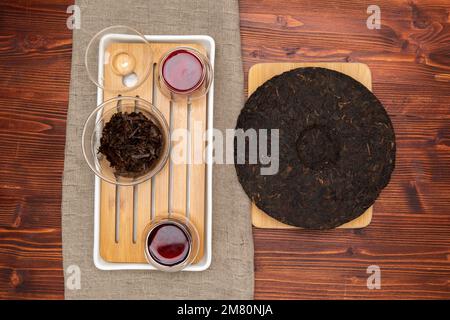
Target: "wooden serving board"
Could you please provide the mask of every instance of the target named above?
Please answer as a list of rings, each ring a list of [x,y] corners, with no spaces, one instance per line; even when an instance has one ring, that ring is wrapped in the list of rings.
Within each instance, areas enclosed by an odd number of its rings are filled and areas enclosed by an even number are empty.
[[[372,89],[371,74],[369,67],[367,65],[359,63],[263,63],[252,66],[248,75],[248,97],[262,84],[274,76],[293,69],[301,67],[320,67],[338,71],[352,77],[364,85],[370,90]],[[254,204],[252,204],[251,212],[252,216],[252,222],[255,227],[262,228],[295,229],[301,229],[280,222],[265,213]],[[373,205],[362,214],[362,215],[355,219],[338,227],[339,228],[363,228],[370,224],[372,217]]]
[[[163,169],[152,179],[134,186],[116,186],[105,181],[101,180],[100,203],[100,255],[106,262],[127,263],[146,263],[144,252],[144,229],[153,218],[160,217],[168,217],[170,208],[172,213],[187,215],[196,227],[200,236],[200,246],[199,253],[194,263],[200,261],[203,257],[205,241],[205,224],[206,166],[203,159],[195,162],[191,161],[180,164],[173,163],[170,157]],[[111,43],[106,49],[106,56],[112,56],[118,51],[130,52],[137,60],[144,59],[151,59],[153,69],[145,82],[137,88],[122,94],[128,96],[138,96],[150,102],[161,111],[169,125],[171,133],[178,129],[193,128],[194,123],[201,128],[202,135],[206,129],[207,113],[207,106],[206,97],[196,99],[190,105],[186,102],[172,102],[161,93],[155,81],[159,59],[169,50],[178,46],[184,46],[193,47],[206,55],[205,49],[199,44],[151,43],[153,54],[149,57],[144,55],[143,44],[135,43]],[[191,130],[187,138],[172,142],[171,150],[175,147],[177,151],[185,157],[193,158],[194,154],[203,154],[205,149],[205,142]],[[104,67],[104,77],[105,85],[122,82],[122,78],[113,72],[111,65],[107,63]],[[118,95],[104,91],[104,101]]]

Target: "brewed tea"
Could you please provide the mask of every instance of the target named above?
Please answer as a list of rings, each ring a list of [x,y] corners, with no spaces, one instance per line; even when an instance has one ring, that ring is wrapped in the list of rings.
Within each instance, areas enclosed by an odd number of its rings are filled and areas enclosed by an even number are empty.
[[[200,85],[204,76],[204,66],[198,57],[191,52],[185,49],[179,49],[170,53],[163,62],[162,71],[162,76],[171,89],[180,92],[192,91]]]
[[[191,243],[186,231],[181,227],[176,224],[169,222],[156,226],[150,233],[148,237],[148,243],[147,243],[149,252],[152,258],[158,263],[165,266],[173,266],[181,263],[186,260],[189,254]]]

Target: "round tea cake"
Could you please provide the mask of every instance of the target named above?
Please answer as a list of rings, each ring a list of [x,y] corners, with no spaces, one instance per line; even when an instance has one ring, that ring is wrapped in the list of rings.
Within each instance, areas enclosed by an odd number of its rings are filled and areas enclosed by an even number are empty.
[[[374,202],[382,190],[388,183],[395,164],[395,135],[391,121],[380,101],[365,87],[351,77],[338,72],[322,68],[298,68],[274,77],[263,84],[248,99],[238,118],[236,129],[255,129],[259,138],[261,129],[279,129],[279,162],[278,171],[274,174],[262,174],[261,168],[267,168],[271,164],[262,164],[259,160],[254,164],[249,163],[249,141],[244,139],[235,139],[235,164],[238,178],[246,193],[259,208],[277,220],[290,225],[306,228],[321,229],[334,228],[352,220],[364,213]],[[240,153],[239,141],[246,141],[245,156],[245,164],[239,163]],[[272,154],[272,168],[276,167],[273,162],[276,155]],[[271,140],[266,148],[271,152]],[[271,137],[270,130],[266,136]]]

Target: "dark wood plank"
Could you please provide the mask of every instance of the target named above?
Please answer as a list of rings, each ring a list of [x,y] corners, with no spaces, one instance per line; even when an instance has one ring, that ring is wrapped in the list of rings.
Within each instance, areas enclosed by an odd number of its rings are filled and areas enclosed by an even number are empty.
[[[374,219],[369,228],[354,231],[338,230],[324,232],[300,231],[254,230],[256,281],[255,297],[280,299],[341,298],[450,298],[450,152],[449,104],[450,88],[450,32],[448,3],[444,0],[421,1],[416,3],[396,0],[377,2],[382,10],[382,30],[368,30],[365,26],[367,4],[362,2],[333,0],[322,2],[286,0],[281,4],[274,0],[240,0],[243,60],[245,72],[253,63],[275,61],[357,61],[367,63],[373,71],[374,91],[385,105],[393,119],[398,141],[397,167],[391,183],[376,203]],[[0,274],[0,298],[32,299],[63,298],[63,280],[60,226],[61,176],[63,167],[65,123],[67,107],[71,49],[71,31],[65,27],[66,9],[71,0],[51,1],[17,1],[0,4],[0,85],[2,89],[0,119]],[[366,289],[366,267],[373,263],[382,268],[382,290]]]
[[[72,32],[66,27],[67,9],[73,0],[33,1],[19,1],[1,1],[0,6],[0,82],[1,92],[0,107],[0,299],[62,299],[64,295],[64,282],[62,266],[61,229],[61,182],[64,160],[65,129],[70,75]]]
[[[450,30],[448,1],[440,0],[411,2],[394,0],[383,0],[375,3],[381,7],[382,25],[381,30],[368,30],[366,26],[368,2],[347,0],[314,1],[286,0],[281,3],[275,0],[240,0],[242,50],[246,80],[249,68],[255,63],[279,61],[353,61],[367,63],[372,71],[374,92],[384,104],[392,118],[398,142],[397,165],[391,182],[376,203],[373,222],[368,228],[361,230],[336,230],[324,232],[266,230],[254,229],[256,274],[255,295],[256,299],[348,299],[352,298],[367,299],[376,298],[395,299],[429,298],[450,299],[450,141]],[[373,264],[380,266],[382,274],[382,290],[369,290],[366,285],[367,277],[366,268]]]

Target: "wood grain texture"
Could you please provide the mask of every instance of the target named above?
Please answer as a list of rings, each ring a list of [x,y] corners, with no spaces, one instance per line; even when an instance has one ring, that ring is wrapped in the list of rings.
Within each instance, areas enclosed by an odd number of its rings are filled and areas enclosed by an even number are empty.
[[[150,220],[150,212],[151,204],[148,200],[151,196],[151,182],[147,181],[135,187],[131,186],[116,186],[101,180],[100,203],[100,255],[107,262],[145,262],[144,251],[144,241],[141,237],[146,226]],[[137,61],[141,61],[148,52],[141,44],[133,44],[111,43],[105,50],[110,63],[105,63],[104,76],[105,86],[109,88],[123,88],[122,77],[114,72],[112,63],[116,54],[124,52],[130,53]],[[137,88],[125,93],[126,96],[137,96],[151,102],[153,89],[151,75],[145,82]],[[151,70],[145,69],[145,64],[137,62],[133,70],[141,77],[145,74],[152,73],[152,63],[146,64]],[[122,101],[122,111],[129,112],[134,111],[136,104]],[[104,101],[114,98],[118,94],[111,91],[104,91]],[[134,205],[134,192],[136,192],[137,199],[136,218],[136,240],[134,232],[135,214]],[[109,104],[105,111],[114,108],[116,104]],[[104,164],[109,167],[106,159]],[[117,194],[120,200],[117,204]]]
[[[64,281],[62,267],[61,228],[61,186],[64,161],[65,129],[70,73],[72,38],[72,31],[66,28],[67,7],[72,1],[62,0],[20,1],[0,1],[0,151],[0,299],[62,299],[64,292]]]
[[[282,73],[296,68],[311,67],[319,67],[334,70],[345,74],[353,78],[361,83],[370,90],[372,89],[371,72],[367,65],[360,63],[351,63],[333,62],[321,63],[317,62],[309,63],[292,63],[284,62],[282,63],[261,63],[253,65],[248,72],[248,94],[249,96],[260,86],[273,77]],[[285,224],[275,219],[260,209],[253,203],[251,207],[252,222],[253,226],[260,228],[289,229],[299,229],[297,227]],[[371,222],[373,210],[373,205],[358,217],[338,227],[346,229],[354,229],[367,227]]]
[[[254,230],[255,248],[255,298],[260,299],[369,299],[373,298],[398,299],[429,298],[450,299],[450,71],[450,39],[449,6],[447,0],[410,1],[388,0],[376,1],[382,11],[382,29],[369,31],[365,26],[367,3],[362,1],[338,0],[315,1],[299,0],[240,0],[242,50],[245,74],[253,64],[261,62],[352,61],[367,63],[372,71],[374,93],[380,98],[391,116],[397,135],[397,165],[391,182],[375,205],[373,219],[369,227],[361,230],[306,231],[288,230]],[[71,52],[71,31],[65,27],[66,9],[72,0],[18,0],[0,2],[0,85],[2,92],[0,99],[0,225],[0,299],[63,299],[63,280],[60,227],[61,179],[63,164]],[[380,265],[382,272],[382,290],[368,290],[366,268],[372,264]]]
[[[181,46],[193,47],[205,55],[206,51],[201,45],[195,44],[165,43],[150,43],[152,57],[147,56],[145,48],[142,43],[112,43],[107,46],[105,56],[110,57],[110,61],[114,61],[116,54],[128,53],[138,61],[148,61],[150,76],[138,87],[125,93],[126,96],[138,96],[153,103],[163,113],[171,131],[177,136],[175,149],[175,144],[171,146],[171,152],[177,152],[176,156],[170,156],[162,170],[154,176],[153,186],[149,180],[134,186],[121,186],[117,187],[105,181],[101,181],[100,202],[100,255],[105,261],[116,263],[147,263],[144,253],[145,243],[145,230],[152,217],[151,206],[155,208],[154,216],[160,218],[168,218],[173,212],[182,216],[188,216],[197,229],[199,236],[199,252],[194,263],[203,259],[205,234],[205,177],[206,167],[203,158],[198,164],[194,162],[194,153],[202,155],[206,146],[202,140],[206,125],[206,96],[195,99],[189,107],[186,99],[174,102],[164,96],[156,83],[158,62],[168,51]],[[105,63],[105,87],[112,88],[123,88],[122,76],[114,72],[112,63]],[[125,111],[132,112],[136,106],[133,102],[122,101],[121,108]],[[138,75],[145,75],[146,71],[143,63],[136,63],[134,70]],[[117,93],[105,91],[103,100],[106,101],[117,96]],[[185,131],[189,127],[191,136],[188,140]],[[114,103],[106,107],[105,111],[115,107]],[[118,187],[119,200],[117,209],[117,192]],[[155,192],[153,199],[151,191],[153,187]],[[189,190],[189,204],[187,200],[187,190]],[[190,188],[186,189],[189,178]],[[192,161],[188,162],[187,154]],[[200,137],[200,144],[196,135]],[[110,168],[106,161],[106,168]],[[110,119],[106,117],[105,122]],[[179,157],[180,153],[184,158]]]
[[[285,0],[281,3],[274,0],[240,0],[240,11],[242,50],[246,80],[250,66],[262,62],[365,62],[372,71],[373,91],[385,106],[393,121],[397,140],[397,161],[392,180],[375,204],[372,222],[367,228],[359,230],[334,230],[325,232],[297,230],[254,229],[255,249],[255,299],[401,299],[424,298],[450,299],[450,42],[449,4],[446,0],[416,1],[381,0],[376,3],[381,9],[382,25],[380,30],[369,30],[366,26],[368,2],[344,0],[311,1],[301,0]],[[373,264],[380,266],[382,274],[381,290],[368,290],[366,268]]]

